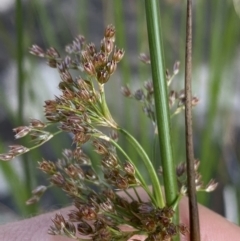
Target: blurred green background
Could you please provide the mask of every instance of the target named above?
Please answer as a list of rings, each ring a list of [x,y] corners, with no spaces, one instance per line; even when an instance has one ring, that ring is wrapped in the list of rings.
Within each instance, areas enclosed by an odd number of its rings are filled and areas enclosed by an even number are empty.
[[[53,46],[63,53],[65,45],[71,42],[76,35],[81,34],[85,36],[88,42],[100,43],[105,26],[111,23],[115,25],[117,31],[116,42],[118,46],[125,49],[126,53],[117,73],[107,85],[107,98],[114,117],[119,123],[134,134],[151,156],[153,152],[153,128],[142,112],[141,107],[134,101],[124,99],[121,94],[121,86],[127,84],[135,91],[142,86],[144,81],[151,79],[150,68],[139,61],[138,55],[143,52],[148,53],[148,43],[145,16],[144,1],[136,0],[54,0],[50,1],[30,0],[22,1],[18,0],[1,4],[0,0],[0,152],[6,152],[8,145],[15,143],[12,128],[22,125],[27,125],[29,118],[38,118],[44,120],[43,109],[44,100],[50,99],[59,93],[57,87],[60,78],[56,70],[49,68],[42,60],[28,54],[28,48],[33,44],[37,44],[44,48]],[[199,201],[205,205],[226,216],[234,222],[239,223],[240,187],[240,100],[240,20],[235,11],[232,0],[203,0],[194,2],[193,31],[193,94],[200,98],[200,103],[194,110],[194,138],[196,158],[201,160],[200,170],[204,181],[208,182],[212,177],[220,183],[215,193],[199,195]],[[27,216],[66,205],[70,201],[56,189],[47,193],[39,204],[30,207],[25,205],[25,201],[31,196],[31,190],[38,185],[47,182],[42,174],[36,169],[37,161],[43,157],[47,159],[56,159],[60,157],[61,149],[71,147],[71,136],[63,135],[46,144],[38,150],[28,154],[9,163],[0,162],[0,222]],[[186,1],[180,0],[160,0],[166,66],[171,72],[175,61],[181,62],[180,72],[174,80],[172,88],[176,90],[182,89],[184,80],[185,22]],[[185,160],[184,127],[183,113],[172,119],[172,134],[174,154],[177,163]],[[126,151],[131,152],[129,147],[125,145]],[[16,143],[26,144],[25,140]]]

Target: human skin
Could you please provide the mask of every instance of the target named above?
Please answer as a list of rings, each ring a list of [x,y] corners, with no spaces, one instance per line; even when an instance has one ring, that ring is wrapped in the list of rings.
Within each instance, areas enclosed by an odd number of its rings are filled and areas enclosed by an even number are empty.
[[[48,235],[47,232],[49,226],[52,225],[51,220],[55,215],[56,213],[60,213],[67,218],[68,211],[74,209],[74,207],[68,207],[49,213],[44,214],[31,218],[7,224],[0,226],[0,240],[3,241],[70,241],[74,239],[64,238],[66,237]],[[239,227],[228,221],[219,215],[206,208],[199,204],[200,225],[201,241],[240,241],[240,227]],[[189,227],[188,216],[188,202],[187,198],[183,198],[180,203],[180,222],[185,224]],[[139,192],[142,199],[147,201],[147,197],[144,192],[140,190]],[[189,236],[187,235],[185,236],[181,236],[181,241],[189,241]],[[134,236],[135,239],[144,240],[145,237]],[[124,196],[122,193],[119,195]]]

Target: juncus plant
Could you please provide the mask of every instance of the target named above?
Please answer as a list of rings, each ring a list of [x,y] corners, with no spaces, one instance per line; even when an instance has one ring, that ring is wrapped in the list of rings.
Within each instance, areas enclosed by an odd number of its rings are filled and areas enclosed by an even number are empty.
[[[32,197],[27,201],[28,205],[37,202],[47,189],[54,186],[62,189],[64,193],[72,199],[74,207],[67,217],[58,214],[52,219],[53,223],[48,232],[52,235],[63,235],[78,240],[83,240],[85,235],[87,240],[126,240],[136,234],[146,234],[146,240],[168,240],[180,233],[185,234],[189,228],[172,220],[180,197],[187,194],[186,164],[182,163],[177,166],[175,175],[178,181],[179,194],[175,202],[167,206],[159,180],[159,176],[164,175],[164,171],[155,170],[149,157],[137,140],[128,132],[119,126],[112,116],[106,101],[104,87],[111,78],[124,55],[124,50],[118,48],[115,44],[115,29],[113,25],[108,25],[105,31],[98,50],[93,43],[86,43],[84,36],[77,36],[65,49],[68,56],[62,57],[56,49],[51,47],[45,51],[38,46],[34,45],[30,48],[30,53],[39,57],[46,59],[49,66],[58,70],[61,80],[58,86],[62,93],[54,99],[45,101],[44,110],[46,121],[31,119],[29,126],[21,126],[14,129],[16,139],[29,135],[33,145],[29,147],[18,145],[11,145],[9,152],[0,155],[1,160],[8,161],[31,150],[40,146],[62,132],[71,133],[73,142],[72,148],[63,150],[61,159],[55,162],[44,159],[38,162],[38,168],[47,175],[50,182],[49,186],[38,186],[32,193]],[[135,98],[143,106],[143,110],[153,123],[156,135],[158,135],[155,110],[154,87],[152,81],[144,82],[144,87],[133,92],[126,86],[122,87],[122,92],[124,96]],[[126,138],[139,154],[149,173],[151,180],[152,189],[149,188],[137,166],[138,160],[132,160],[118,143],[118,134]],[[172,115],[179,113],[184,107],[185,96],[183,91],[178,92],[169,89],[168,99],[169,107],[173,108]],[[101,173],[94,170],[91,159],[85,154],[82,146],[87,142],[91,143],[93,149],[100,157]],[[201,181],[201,176],[197,171],[200,162],[196,161],[195,166],[197,190],[212,191],[216,185],[213,180],[205,187]],[[179,68],[178,61],[173,68],[173,73],[166,72],[167,85],[170,86],[172,80],[177,73]],[[137,187],[143,188],[148,195],[149,201],[143,201],[138,194]],[[48,131],[49,125],[56,125],[59,130],[53,134]],[[126,199],[117,194],[118,190],[122,190],[130,197]],[[75,77],[71,75],[71,70],[79,70],[80,75]],[[146,55],[141,55],[141,60],[146,63],[150,63]],[[124,232],[119,226],[126,225],[132,227]],[[197,97],[193,97],[192,102],[194,106],[198,101]],[[134,195],[127,191],[131,188],[134,190]]]

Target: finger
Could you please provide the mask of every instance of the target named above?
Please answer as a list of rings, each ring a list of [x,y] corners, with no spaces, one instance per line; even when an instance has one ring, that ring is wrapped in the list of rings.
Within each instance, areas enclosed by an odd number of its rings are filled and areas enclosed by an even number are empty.
[[[52,225],[51,218],[53,218],[57,212],[62,214],[63,216],[67,216],[67,214],[73,207],[69,208],[65,208],[51,213],[43,214],[39,216],[25,220],[5,225],[0,228],[0,240],[3,241],[37,240],[40,241],[68,241],[73,240],[68,238],[57,236],[52,236],[47,234],[48,228]],[[201,241],[225,241],[227,240],[236,241],[240,240],[240,228],[224,219],[224,218],[208,209],[200,205],[199,206],[200,225],[201,233]],[[183,198],[180,204],[180,215],[181,219],[180,222],[185,224],[189,227],[188,210],[188,202],[187,198]],[[143,200],[147,200],[147,197],[144,193],[140,192],[141,196]],[[189,236],[187,235],[180,240],[184,241],[189,241]],[[142,241],[145,237],[134,236]]]
[[[201,205],[199,205],[200,230],[201,236],[201,240],[204,241],[224,241],[228,240],[235,241],[239,241],[240,239],[240,227],[239,227],[232,223],[228,221],[224,218],[216,213]],[[189,216],[188,207],[188,202],[187,198],[185,198],[181,201],[180,206],[180,212],[181,222],[185,224],[189,227],[189,221],[188,214]],[[182,241],[189,241],[189,235],[184,236],[186,237],[182,237]]]

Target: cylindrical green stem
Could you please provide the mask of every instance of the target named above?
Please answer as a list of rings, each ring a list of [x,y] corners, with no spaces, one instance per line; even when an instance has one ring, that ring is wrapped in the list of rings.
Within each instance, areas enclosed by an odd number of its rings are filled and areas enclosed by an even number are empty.
[[[108,108],[108,106],[106,102],[104,89],[104,85],[99,84],[99,90],[101,98],[101,103],[102,113],[105,118],[111,123],[111,126],[116,128],[117,126],[117,125],[113,119],[110,112]]]
[[[155,205],[157,205],[156,201],[145,181],[141,174],[136,167],[135,163],[133,161],[126,153],[117,143],[118,142],[116,142],[111,139],[112,140],[110,140],[113,145],[123,154],[126,159],[134,165],[136,173],[136,175],[140,182],[143,188],[149,196],[149,197]]]
[[[161,35],[160,27],[159,8],[159,0],[145,0],[146,14],[150,53],[151,61],[152,75],[154,88],[154,92],[156,111],[156,115],[160,148],[161,160],[163,168],[163,176],[166,199],[167,206],[171,206],[177,197],[177,184],[175,171],[172,152],[171,136],[170,131],[170,125],[169,108],[167,90],[167,86],[165,74],[165,67],[164,63],[162,42]]]
[[[138,153],[142,159],[149,173],[152,183],[153,190],[154,194],[154,196],[156,199],[156,205],[162,208],[163,206],[164,208],[165,204],[159,179],[151,161],[148,156],[144,150],[134,137],[131,135],[125,130],[120,128],[119,130],[126,138],[129,142],[135,149]]]
[[[17,75],[18,103],[18,124],[22,124],[24,122],[23,118],[24,104],[24,73],[23,67],[24,55],[23,50],[24,52],[24,48],[23,35],[24,37],[23,28],[23,20],[22,1],[20,0],[16,0],[16,21],[17,27],[16,44],[16,48],[17,70]],[[27,154],[24,159],[23,165],[25,182],[25,186],[27,193],[31,193],[32,186],[33,182],[31,172],[31,168],[29,160]]]

